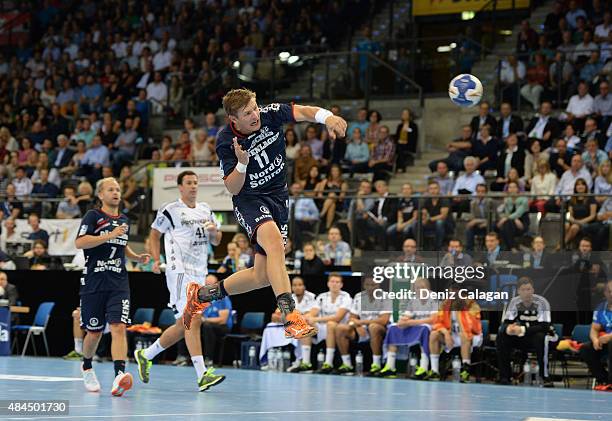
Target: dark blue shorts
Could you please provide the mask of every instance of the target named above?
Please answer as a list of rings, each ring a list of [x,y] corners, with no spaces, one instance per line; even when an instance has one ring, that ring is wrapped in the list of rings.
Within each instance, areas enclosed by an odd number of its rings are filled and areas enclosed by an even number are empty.
[[[269,221],[274,221],[278,227],[283,238],[284,243],[286,244],[288,233],[289,210],[288,207],[288,193],[282,193],[272,196],[247,196],[243,197],[235,196],[233,198],[234,210],[237,220],[242,227],[246,230],[251,242],[254,246],[254,252],[266,255],[264,249],[257,242],[257,228],[262,224]]]
[[[110,323],[119,323],[130,324],[130,295],[129,291],[101,291],[94,293],[81,295],[80,299],[81,315],[81,327],[94,332],[103,331],[107,322]]]

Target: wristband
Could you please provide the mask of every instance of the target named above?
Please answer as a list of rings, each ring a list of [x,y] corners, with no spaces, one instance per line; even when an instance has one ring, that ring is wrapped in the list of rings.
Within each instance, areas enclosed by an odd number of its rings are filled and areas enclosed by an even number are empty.
[[[247,165],[239,162],[238,163],[235,167],[238,172],[243,174],[246,173],[247,167]]]
[[[326,119],[333,114],[332,112],[326,109],[322,108],[320,108],[315,115],[315,119],[317,123],[324,124],[325,124]]]

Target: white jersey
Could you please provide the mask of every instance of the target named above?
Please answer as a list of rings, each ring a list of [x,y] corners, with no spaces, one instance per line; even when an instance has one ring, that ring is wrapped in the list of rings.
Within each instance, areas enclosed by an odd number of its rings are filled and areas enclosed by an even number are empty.
[[[315,305],[315,301],[316,297],[314,293],[306,290],[302,298],[302,302],[298,302],[297,296],[292,293],[292,296],[295,303],[295,307],[300,313],[304,314],[310,311]]]
[[[165,235],[166,273],[183,273],[187,275],[200,278],[206,275],[208,271],[208,260],[209,242],[208,233],[204,226],[209,221],[215,222],[219,230],[221,226],[216,220],[212,211],[206,203],[200,202],[193,208],[188,207],[180,198],[175,201],[164,205],[159,209],[156,218],[151,227]]]
[[[391,300],[384,300],[371,298],[368,296],[366,291],[362,291],[355,295],[353,300],[350,312],[358,316],[363,320],[373,320],[378,318],[382,314],[392,314],[392,304]]]
[[[319,309],[319,316],[328,316],[335,315],[340,308],[345,309],[350,312],[352,303],[352,299],[349,293],[345,291],[340,291],[334,303],[332,300],[331,292],[322,293],[317,296],[313,308]],[[346,315],[341,321],[341,323],[348,321],[349,314],[348,311]]]

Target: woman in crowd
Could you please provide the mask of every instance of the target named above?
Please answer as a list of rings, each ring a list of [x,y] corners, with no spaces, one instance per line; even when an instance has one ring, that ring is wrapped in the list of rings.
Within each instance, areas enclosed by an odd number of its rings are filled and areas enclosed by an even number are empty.
[[[583,228],[588,224],[594,221],[596,217],[597,207],[596,201],[593,197],[584,195],[589,193],[587,183],[583,178],[578,178],[575,183],[574,190],[574,194],[568,202],[568,207],[570,215],[565,225],[565,235],[564,239],[566,246],[572,242]],[[560,249],[560,245],[556,248]]]
[[[508,173],[508,177],[503,189],[504,192],[507,192],[509,183],[514,182],[518,185],[520,193],[525,191],[525,182],[520,178],[518,170],[515,168],[511,168],[509,172]]]
[[[548,163],[549,157],[548,152],[542,150],[541,143],[539,139],[532,139],[529,148],[529,153],[527,153],[525,157],[524,170],[524,176],[523,178],[527,184],[528,187],[530,187],[530,182],[532,178],[533,178],[537,171],[538,163],[541,159],[545,159]]]
[[[565,140],[567,145],[567,149],[573,152],[582,152],[583,146],[580,137],[576,135],[576,130],[573,124],[568,124],[565,129],[565,134],[564,132],[563,140]]]
[[[321,258],[317,256],[315,246],[311,243],[306,243],[303,247],[303,257],[301,258],[300,275],[304,276],[309,275],[321,275],[325,270],[325,266]]]
[[[379,132],[381,125],[382,117],[380,113],[373,109],[370,113],[368,118],[370,122],[370,124],[366,130],[366,141],[371,151],[377,143],[379,138]]]
[[[397,127],[395,137],[397,144],[397,170],[404,172],[412,157],[416,155],[418,138],[418,127],[412,120],[412,115],[409,109],[402,109],[401,122]]]
[[[293,161],[298,157],[300,146],[296,132],[293,128],[289,128],[285,131],[286,149],[286,153],[287,159]]]
[[[192,143],[192,146],[190,151],[189,160],[195,164],[197,162],[209,162],[213,164],[217,162],[215,147],[215,142],[214,138],[208,136],[204,130],[197,130],[195,134],[195,139]]]
[[[528,202],[527,198],[523,196],[518,196],[519,190],[519,184],[515,181],[510,181],[507,185],[507,196],[504,200],[503,206],[503,210],[497,223],[497,227],[500,232],[503,243],[507,250],[517,251],[516,238],[526,232],[529,225]]]
[[[314,195],[315,187],[319,184],[320,180],[319,168],[315,165],[310,168],[308,172],[307,178],[302,181],[302,187],[305,192],[312,192],[312,195]]]
[[[313,157],[311,148],[307,145],[301,145],[300,150],[299,157],[295,160],[294,177],[293,182],[298,182],[305,186],[305,181],[309,178],[309,174],[313,166],[318,166],[317,160]],[[314,185],[312,188],[314,189]]]
[[[537,163],[537,168],[535,174],[530,182],[530,193],[537,196],[536,198],[532,198],[530,204],[529,202],[530,209],[534,209],[544,215],[545,211],[545,204],[554,192],[557,182],[557,177],[550,169],[549,159],[540,159]]]
[[[18,159],[19,165],[26,165],[27,162],[30,155],[36,153],[36,150],[32,146],[30,139],[25,136],[21,141],[21,147],[18,153]]]
[[[350,176],[353,177],[354,173],[365,173],[369,172],[368,162],[370,157],[370,152],[367,144],[363,142],[361,130],[357,127],[352,130],[351,139],[347,146],[344,157],[344,162],[350,169]]]
[[[320,218],[325,220],[325,228],[327,232],[334,222],[336,212],[342,210],[343,203],[348,185],[342,178],[342,172],[339,165],[333,164],[330,169],[327,178],[318,183],[315,189],[316,197],[319,199],[317,205],[320,203]]]
[[[603,195],[612,195],[612,163],[609,161],[605,161],[600,164],[598,170],[598,174],[594,181],[594,193]],[[596,197],[597,202],[601,205],[608,198],[605,196]]]

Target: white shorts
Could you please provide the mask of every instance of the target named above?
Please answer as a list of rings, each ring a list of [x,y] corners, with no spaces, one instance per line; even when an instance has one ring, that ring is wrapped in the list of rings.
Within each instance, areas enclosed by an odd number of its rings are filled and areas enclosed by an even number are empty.
[[[187,285],[191,282],[195,282],[200,285],[204,285],[206,274],[199,277],[188,276],[183,273],[176,273],[166,272],[166,279],[170,297],[168,306],[174,311],[175,317],[177,319],[181,318],[186,304],[186,291]]]

